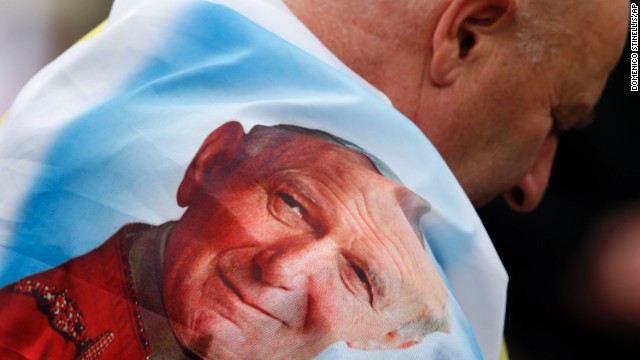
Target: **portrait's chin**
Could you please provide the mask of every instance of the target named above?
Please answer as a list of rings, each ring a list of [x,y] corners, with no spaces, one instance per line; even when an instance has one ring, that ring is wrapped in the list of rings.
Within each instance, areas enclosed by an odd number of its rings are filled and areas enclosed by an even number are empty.
[[[302,360],[311,359],[323,350],[328,344],[320,337],[316,338],[308,335],[299,330],[288,329],[279,323],[258,321],[254,324],[248,324],[249,318],[241,316],[236,320],[223,317],[215,311],[201,311],[191,326],[186,326],[181,322],[169,321],[175,336],[182,347],[202,359],[214,360],[277,360],[281,359]]]
[[[273,349],[272,346],[286,338],[286,326],[282,323],[265,315],[258,310],[241,301],[233,291],[225,286],[216,284],[212,289],[213,301],[199,307],[194,303],[183,307],[177,316],[172,319],[168,313],[174,335],[182,347],[203,359],[215,359],[219,360],[230,359],[262,359],[293,358],[289,356],[279,356],[276,352],[283,349]],[[198,309],[193,312],[186,309]]]
[[[309,359],[314,356],[307,356],[305,351],[291,339],[291,346],[278,346],[286,336],[282,336],[277,333],[264,332],[260,329],[241,329],[231,322],[213,316],[208,319],[201,319],[201,323],[195,328],[187,328],[178,324],[173,326],[177,337],[182,347],[203,359],[208,360],[264,360],[287,359]]]
[[[242,348],[246,341],[242,330],[233,322],[214,311],[208,310],[204,310],[199,312],[193,322],[189,325],[179,321],[170,320],[171,327],[175,337],[183,348],[203,359],[244,359]]]

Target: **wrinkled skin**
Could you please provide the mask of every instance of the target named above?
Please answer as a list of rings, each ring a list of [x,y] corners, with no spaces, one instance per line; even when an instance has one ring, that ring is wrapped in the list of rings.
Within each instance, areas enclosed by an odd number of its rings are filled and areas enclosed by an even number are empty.
[[[362,349],[401,348],[416,344],[429,332],[446,330],[446,289],[414,230],[419,219],[428,209],[426,202],[405,188],[382,177],[365,157],[353,151],[313,138],[281,130],[275,145],[260,139],[260,132],[273,132],[273,128],[262,128],[245,136],[239,123],[227,123],[210,135],[191,165],[179,190],[179,203],[188,208],[170,236],[165,259],[164,301],[174,334],[183,346],[204,359],[310,359],[335,341],[346,341],[349,346]],[[425,329],[416,331],[416,326],[401,326],[422,323]]]
[[[547,186],[560,132],[585,124],[602,91],[608,76],[619,58],[628,31],[629,2],[625,0],[593,0],[586,2],[574,1],[568,12],[558,14],[559,6],[543,8],[531,14],[538,27],[522,21],[523,5],[540,0],[425,0],[407,1],[385,0],[284,0],[297,17],[334,53],[348,66],[388,96],[396,108],[414,122],[436,147],[453,172],[474,205],[480,206],[503,194],[511,208],[520,211],[532,211],[541,201]],[[541,46],[538,60],[521,48]]]

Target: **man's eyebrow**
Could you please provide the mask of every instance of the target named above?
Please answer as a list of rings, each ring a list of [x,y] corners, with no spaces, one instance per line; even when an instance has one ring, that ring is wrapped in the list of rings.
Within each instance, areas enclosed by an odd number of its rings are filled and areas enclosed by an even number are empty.
[[[589,108],[585,112],[586,105],[578,105],[580,106],[568,107],[561,107],[556,109],[552,112],[555,119],[554,123],[555,131],[559,134],[569,130],[583,128],[590,125],[595,121],[596,115],[593,108]]]

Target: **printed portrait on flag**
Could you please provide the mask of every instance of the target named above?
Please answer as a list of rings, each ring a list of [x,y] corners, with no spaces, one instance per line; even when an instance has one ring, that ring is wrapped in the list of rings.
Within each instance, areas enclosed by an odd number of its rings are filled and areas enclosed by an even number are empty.
[[[0,333],[0,357],[116,359],[172,358],[311,359],[496,359],[501,342],[507,275],[471,203],[436,149],[412,122],[391,106],[387,98],[337,60],[281,2],[260,0],[116,0],[108,20],[93,38],[75,45],[43,70],[23,89],[0,124]]]
[[[418,222],[429,210],[429,204],[411,191],[381,175],[389,171],[381,161],[354,150],[358,147],[326,133],[293,126],[255,127],[246,135],[238,122],[229,122],[210,133],[190,164],[177,192],[178,205],[187,208],[181,219],[156,226],[141,224],[127,224],[98,248],[47,271],[10,284],[0,292],[1,333],[6,334],[20,326],[23,339],[36,339],[20,354],[56,358],[109,358],[116,354],[130,358],[154,356],[178,358],[182,352],[207,359],[311,359],[331,344],[341,341],[351,348],[363,350],[404,349],[419,343],[432,332],[449,333],[446,286],[423,248]],[[120,312],[120,325],[111,319]]]

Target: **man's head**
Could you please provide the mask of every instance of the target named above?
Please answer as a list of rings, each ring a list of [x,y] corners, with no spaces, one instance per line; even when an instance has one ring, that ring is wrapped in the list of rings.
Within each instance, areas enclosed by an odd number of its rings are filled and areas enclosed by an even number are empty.
[[[237,122],[222,125],[207,138],[188,169],[178,192],[178,204],[188,207],[169,238],[164,263],[164,298],[166,311],[175,335],[184,347],[204,358],[241,358],[246,359],[311,358],[333,342],[342,341],[355,348],[367,349],[408,347],[418,342],[428,333],[447,330],[446,288],[423,248],[416,223],[428,209],[428,204],[409,190],[379,175],[367,157],[341,146],[282,128],[256,127],[247,135]]]
[[[388,95],[396,107],[416,123],[441,153],[475,205],[481,205],[503,193],[512,207],[519,210],[531,210],[538,204],[545,190],[556,147],[559,132],[586,122],[620,53],[626,35],[629,4],[626,0],[561,1],[541,0],[369,0],[284,0],[313,32],[350,67]]]

